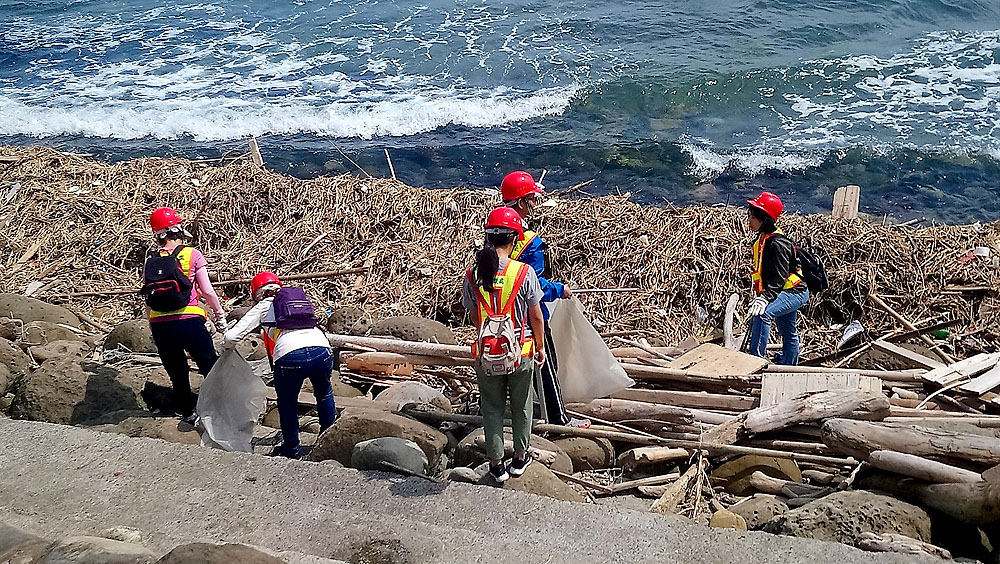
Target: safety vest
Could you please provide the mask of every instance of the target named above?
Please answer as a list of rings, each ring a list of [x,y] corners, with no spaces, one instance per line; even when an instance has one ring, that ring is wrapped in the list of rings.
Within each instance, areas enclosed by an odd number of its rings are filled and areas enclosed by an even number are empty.
[[[509,259],[516,260],[520,258],[524,251],[533,240],[538,237],[537,233],[533,231],[526,231],[523,237],[516,241]]]
[[[276,327],[265,327],[262,333],[262,340],[269,360],[273,362],[274,350],[278,339],[283,330]]]
[[[753,270],[751,274],[752,283],[755,294],[759,295],[763,293],[762,268],[764,243],[775,234],[784,234],[779,228],[773,232],[768,234],[760,234],[758,238],[753,244]],[[789,274],[784,283],[783,290],[787,290],[795,287],[803,283],[801,269],[797,269]]]
[[[183,315],[198,315],[206,318],[206,313],[204,309],[197,305],[189,305],[177,310],[166,312],[150,311],[149,317],[151,320],[159,317]],[[180,264],[181,270],[187,274],[188,278],[194,282],[191,262],[191,257],[194,250],[192,247],[185,247],[178,253],[177,258]],[[166,249],[160,249],[159,253],[163,256],[170,254]],[[194,284],[192,287],[192,293],[196,292]]]
[[[519,334],[522,350],[522,358],[534,356],[534,340],[529,336],[530,328],[526,320],[520,325],[515,317],[515,298],[523,284],[528,272],[528,265],[515,260],[509,260],[502,271],[498,272],[494,279],[493,289],[488,290],[475,283],[475,275],[473,271],[467,271],[467,276],[470,282],[476,289],[477,305],[475,320],[477,327],[481,327],[484,320],[491,315],[509,315],[514,323],[515,331]]]

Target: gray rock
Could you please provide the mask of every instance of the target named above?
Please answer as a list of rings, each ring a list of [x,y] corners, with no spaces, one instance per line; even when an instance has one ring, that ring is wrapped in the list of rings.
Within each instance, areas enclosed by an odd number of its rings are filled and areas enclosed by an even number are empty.
[[[360,442],[354,447],[351,459],[351,467],[361,470],[394,471],[382,465],[383,461],[406,469],[416,473],[428,473],[428,460],[426,455],[423,451],[415,442],[395,437],[381,437]]]
[[[40,564],[149,564],[155,562],[156,556],[148,548],[138,545],[100,537],[80,536],[66,538],[52,545]]]
[[[572,462],[574,472],[579,472],[610,467],[616,460],[613,446],[609,440],[601,438],[577,437],[570,437],[551,441],[568,455]]]
[[[478,483],[482,478],[488,465],[483,465],[484,471],[482,475],[475,469],[464,467],[459,467],[453,468],[445,472],[445,478],[451,481],[473,484]]]
[[[525,492],[548,497],[562,501],[587,502],[586,497],[564,482],[543,465],[533,461],[522,476],[508,479],[503,485],[503,489]],[[478,481],[482,485],[497,485],[491,475],[486,474]]]
[[[237,344],[236,348],[240,355],[249,361],[254,361],[264,359],[267,355],[263,340],[257,335],[248,335],[240,340]]]
[[[412,381],[405,381],[394,384],[376,396],[374,401],[387,405],[391,411],[398,411],[407,405],[413,404],[430,406],[438,410],[451,413],[453,409],[451,403],[443,393],[420,382]]]
[[[61,324],[45,321],[34,321],[25,324],[21,332],[19,340],[23,347],[28,347],[47,344],[56,341],[82,341],[84,336],[66,327],[66,324]]]
[[[447,438],[435,429],[411,419],[379,410],[356,408],[351,408],[344,411],[334,425],[326,429],[319,437],[316,444],[307,459],[313,461],[332,459],[346,465],[350,464],[355,445],[366,440],[382,437],[395,437],[413,441],[424,451],[431,466],[436,465],[447,443]]]
[[[235,544],[216,545],[204,543],[194,543],[176,547],[160,559],[156,564],[231,564],[235,563],[244,564],[284,564],[281,560],[245,545]]]
[[[371,327],[370,334],[374,336],[390,336],[409,341],[417,341],[436,342],[442,344],[458,344],[451,329],[438,321],[412,316],[398,316],[379,321]]]
[[[31,360],[20,348],[10,341],[5,339],[0,339],[0,363],[8,368],[11,372],[16,374],[20,373],[22,374],[27,372],[32,363]]]
[[[896,533],[929,543],[931,539],[930,517],[923,509],[895,498],[868,491],[856,490],[835,493],[776,517],[763,526],[762,530],[773,533],[838,542],[856,547],[863,533]]]
[[[355,387],[340,380],[340,375],[338,371],[333,371],[331,375],[331,385],[335,397],[360,397],[366,395]],[[302,391],[312,393],[313,387],[311,380],[307,379],[303,383]]]
[[[180,444],[201,445],[201,436],[192,425],[181,422],[177,417],[133,416],[124,419],[116,424],[96,425],[89,428],[96,431],[117,433],[132,437],[153,438]]]
[[[134,319],[118,325],[109,333],[104,342],[104,350],[114,350],[122,347],[132,352],[149,354],[158,352],[153,341],[149,323],[147,319]]]
[[[6,365],[0,364],[0,396],[5,395],[10,386],[11,382],[11,374],[9,369]]]
[[[730,511],[741,516],[745,519],[749,529],[755,530],[761,527],[766,523],[781,515],[784,515],[789,509],[787,505],[775,496],[766,494],[757,494],[750,498],[728,508]]]
[[[63,307],[51,304],[32,298],[17,294],[0,293],[0,311],[6,316],[17,319],[26,324],[35,321],[45,321],[55,323],[63,323],[75,327],[80,327],[80,322],[76,315]]]
[[[0,562],[14,564],[32,564],[38,561],[47,550],[49,545],[48,541],[17,528],[0,523]]]
[[[126,379],[136,385],[139,394],[148,409],[154,410],[173,411],[175,406],[173,388],[169,377],[162,366],[138,366],[120,370]],[[202,382],[203,378],[192,363],[191,370],[189,374],[189,382],[193,391],[197,392]]]
[[[455,466],[475,467],[487,461],[485,449],[475,445],[477,439],[485,436],[484,428],[479,428],[468,435],[459,443],[455,450]],[[560,449],[555,443],[537,435],[532,435],[529,442],[529,446],[545,450],[554,451],[557,455],[556,462],[550,466],[554,470],[569,474],[573,474],[573,464],[569,456]],[[504,432],[504,440],[512,440],[512,432],[507,428]]]
[[[34,358],[36,362],[42,363],[48,360],[69,357],[74,357],[82,360],[87,349],[87,345],[83,342],[74,340],[59,340],[46,343],[48,344],[33,346],[29,348],[30,355]]]
[[[333,334],[343,334],[360,336],[367,333],[371,325],[371,318],[364,310],[355,306],[342,306],[333,310],[327,320],[326,326],[328,331]]]
[[[121,410],[138,410],[142,407],[134,389],[135,383],[122,380],[118,371],[109,367],[90,362],[81,363],[76,358],[60,358],[46,361],[38,368],[19,381],[15,388],[15,397],[11,407],[11,415],[17,419],[26,419],[64,424],[74,424],[94,419],[105,413]]]

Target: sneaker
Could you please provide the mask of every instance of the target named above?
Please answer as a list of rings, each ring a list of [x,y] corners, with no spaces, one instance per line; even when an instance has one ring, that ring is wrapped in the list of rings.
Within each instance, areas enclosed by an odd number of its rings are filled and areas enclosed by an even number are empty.
[[[571,418],[569,422],[565,425],[568,426],[583,429],[589,429],[592,423],[590,419],[585,419]]]
[[[508,473],[513,477],[518,477],[523,475],[528,465],[532,462],[532,458],[530,456],[526,456],[524,460],[519,460],[517,457],[513,458],[510,464],[507,468]]]
[[[501,463],[501,464],[494,466],[490,468],[489,473],[497,483],[501,483],[501,484],[511,477],[510,476],[505,465]]]
[[[185,415],[181,416],[181,421],[188,424],[194,426],[198,418],[198,415],[196,411],[192,410],[191,412]]]

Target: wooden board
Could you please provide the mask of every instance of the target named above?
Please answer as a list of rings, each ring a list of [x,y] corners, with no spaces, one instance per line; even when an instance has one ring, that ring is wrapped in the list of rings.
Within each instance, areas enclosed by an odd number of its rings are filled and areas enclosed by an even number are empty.
[[[853,374],[773,373],[763,375],[760,407],[768,407],[793,398],[806,392],[812,392],[846,388],[875,392],[882,392],[882,383],[880,378]]]
[[[719,409],[729,411],[747,411],[757,406],[757,399],[751,396],[731,394],[717,394],[705,392],[675,391],[638,389],[627,389],[611,395],[612,398],[672,405],[682,407],[708,409]]]
[[[744,376],[760,372],[768,363],[765,359],[737,351],[732,350],[710,343],[704,343],[674,360],[667,367],[699,373],[715,374],[727,376]]]
[[[983,395],[1000,386],[1000,365],[993,367],[971,381],[958,387],[960,390],[978,395]]]
[[[855,219],[858,217],[860,194],[860,186],[854,185],[849,185],[838,188],[835,193],[833,201],[832,217],[842,219]]]
[[[923,380],[943,387],[960,381],[978,376],[995,367],[1000,360],[1000,353],[983,353],[941,368],[932,370],[922,375]]]
[[[931,370],[945,367],[946,365],[941,362],[887,341],[880,339],[872,342],[872,347],[885,353],[905,361],[913,366]]]

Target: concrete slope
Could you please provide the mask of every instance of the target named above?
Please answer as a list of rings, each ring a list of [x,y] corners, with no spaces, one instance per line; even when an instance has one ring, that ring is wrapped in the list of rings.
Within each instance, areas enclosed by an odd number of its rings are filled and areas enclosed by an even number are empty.
[[[329,465],[226,452],[42,423],[0,419],[0,520],[51,537],[93,532],[116,526],[134,527],[149,533],[147,545],[165,550],[177,544],[197,541],[238,542],[353,562],[406,563],[460,563],[508,560],[557,563],[637,562],[746,563],[775,562],[822,564],[917,562],[916,557],[870,554],[843,545],[750,532],[711,530],[676,518],[591,505],[560,502],[528,494],[457,484],[437,485],[418,479],[365,473]]]

